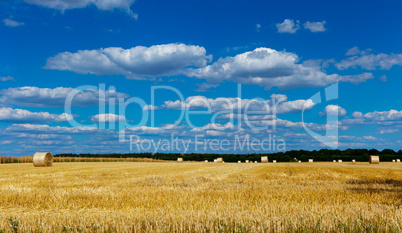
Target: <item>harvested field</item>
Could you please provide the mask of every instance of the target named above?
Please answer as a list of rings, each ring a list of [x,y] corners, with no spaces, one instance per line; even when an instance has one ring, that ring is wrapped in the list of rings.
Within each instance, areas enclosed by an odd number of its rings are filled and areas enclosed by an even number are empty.
[[[169,163],[147,162],[59,163],[55,162],[52,167],[35,167],[31,164],[0,164],[0,231],[8,232],[17,229],[22,232],[32,231],[55,232],[65,231],[72,232],[142,232],[146,231],[167,232],[220,232],[309,232],[313,231],[336,232],[402,232],[402,167],[400,163],[383,162],[375,165],[348,162],[338,163],[237,163]]]

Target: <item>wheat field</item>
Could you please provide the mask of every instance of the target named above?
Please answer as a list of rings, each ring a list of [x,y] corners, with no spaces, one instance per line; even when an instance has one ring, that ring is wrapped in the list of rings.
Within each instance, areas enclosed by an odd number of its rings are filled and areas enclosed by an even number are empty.
[[[51,168],[36,168],[31,164],[0,164],[0,232],[210,232],[402,232],[402,167],[400,163],[382,163],[378,165],[370,165],[366,163],[285,163],[267,164],[209,163],[116,162],[90,163],[55,163]]]

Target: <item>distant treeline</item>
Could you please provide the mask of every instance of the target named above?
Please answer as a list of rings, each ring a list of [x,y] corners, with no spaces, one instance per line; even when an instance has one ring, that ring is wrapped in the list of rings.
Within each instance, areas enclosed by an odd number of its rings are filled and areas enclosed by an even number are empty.
[[[394,159],[402,159],[402,150],[397,151],[397,152],[391,149],[385,149],[381,151],[374,149],[354,149],[338,150],[322,149],[313,151],[301,150],[293,150],[285,152],[281,152],[265,154],[209,154],[191,153],[187,154],[173,153],[138,153],[116,154],[58,154],[54,157],[72,157],[95,158],[149,158],[161,160],[177,160],[177,158],[182,157],[184,161],[202,161],[207,160],[212,161],[218,157],[222,157],[224,161],[229,162],[246,161],[244,160],[256,161],[260,161],[261,156],[268,156],[269,161],[276,160],[279,162],[287,162],[299,160],[304,161],[308,161],[308,159],[314,159],[314,161],[328,161],[337,160],[350,161],[354,159],[357,161],[368,161],[370,155],[380,155],[380,161],[391,161]]]

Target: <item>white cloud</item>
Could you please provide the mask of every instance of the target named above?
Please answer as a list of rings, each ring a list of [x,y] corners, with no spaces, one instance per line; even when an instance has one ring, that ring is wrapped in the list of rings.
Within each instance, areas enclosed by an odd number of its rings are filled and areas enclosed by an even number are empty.
[[[210,88],[214,88],[219,86],[219,84],[207,83],[203,83],[201,84],[197,84],[198,87],[199,88],[194,91],[199,92],[205,92],[209,90]]]
[[[390,111],[379,111],[369,112],[365,114],[364,114],[360,112],[355,112],[351,115],[355,118],[351,119],[346,119],[342,120],[343,124],[348,125],[374,124],[384,126],[391,126],[400,125],[402,120],[402,111],[392,110],[388,110]]]
[[[225,123],[227,124],[222,124],[216,123],[214,124],[210,123],[201,127],[193,128],[190,131],[194,133],[203,132],[204,130],[206,134],[210,136],[220,136],[224,135],[224,132],[221,131],[237,131],[236,127],[230,122]]]
[[[382,75],[379,79],[383,82],[387,82],[387,76],[386,75]]]
[[[293,19],[285,19],[283,23],[280,23],[276,24],[276,26],[278,30],[279,33],[294,33],[300,28],[299,23],[300,23],[298,19],[296,22],[296,24]]]
[[[232,81],[244,84],[265,86],[267,90],[275,86],[283,90],[300,87],[322,87],[340,81],[357,83],[372,77],[368,74],[343,76],[336,74],[329,75],[321,71],[320,61],[306,61],[298,65],[299,58],[296,54],[284,51],[277,51],[273,49],[261,47],[249,52],[242,53],[232,57],[221,58],[214,63],[205,67],[197,69],[187,69],[185,73],[188,76],[206,80],[211,83],[217,83],[225,81]]]
[[[362,116],[366,119],[368,119],[374,121],[386,121],[401,120],[402,118],[402,111],[392,110],[388,111],[384,111],[380,112],[376,111],[367,113]]]
[[[321,112],[320,115],[323,116],[342,116],[346,115],[346,110],[343,108],[337,105],[327,105],[325,108],[324,112]]]
[[[199,46],[180,44],[166,44],[162,45],[156,45],[149,47],[139,46],[128,49],[124,49],[117,47],[113,47],[96,50],[80,50],[76,53],[66,52],[60,53],[55,56],[48,59],[45,68],[49,69],[66,70],[82,74],[111,75],[124,75],[128,78],[137,80],[150,79],[152,80],[159,76],[168,76],[180,74],[183,68],[192,66],[199,67],[204,67],[208,61],[213,56],[207,56],[205,48]]]
[[[11,27],[16,27],[24,25],[24,23],[23,22],[19,22],[11,19],[3,19],[4,26],[5,25]]]
[[[66,98],[70,92],[74,90],[73,88],[58,87],[53,89],[49,88],[41,88],[28,86],[24,87],[12,88],[0,90],[1,97],[0,98],[0,103],[7,105],[12,105],[28,107],[36,107],[59,108],[64,107],[65,102]],[[130,97],[126,94],[113,91],[104,91],[86,90],[80,92],[74,96],[73,102],[73,106],[78,106],[82,107],[89,106],[97,106],[99,103],[100,94],[106,98],[101,98],[101,102],[108,102],[110,98],[126,98]]]
[[[361,112],[355,111],[357,112],[353,112],[352,115],[354,118],[359,118],[363,117],[363,114]]]
[[[369,48],[365,50],[361,50],[356,46],[352,48],[347,51],[346,55],[348,56],[359,55],[357,54],[364,55],[369,53],[373,50],[370,48]]]
[[[13,124],[5,129],[5,131],[10,132],[30,132],[41,133],[62,134],[83,133],[96,133],[103,130],[93,127],[71,127],[51,126],[47,125],[29,124]]]
[[[382,129],[384,130],[380,130],[379,133],[382,134],[390,134],[397,133],[400,131],[397,129]]]
[[[373,79],[374,77],[372,73],[364,73],[360,74],[354,75],[349,75],[341,76],[341,79],[339,79],[343,82],[348,82],[354,84],[358,84],[364,82],[365,82],[369,79]]]
[[[45,7],[59,10],[63,11],[71,9],[84,8],[88,6],[92,5],[96,6],[99,10],[106,10],[110,11],[115,9],[119,9],[127,12],[131,17],[138,18],[137,14],[133,13],[129,7],[134,3],[134,0],[78,0],[80,1],[72,0],[24,0],[26,3],[33,4]]]
[[[31,112],[27,110],[20,109],[4,108],[0,108],[0,121],[11,122],[24,122],[37,123],[58,122],[62,122],[67,121],[73,119],[73,116],[65,113],[59,115],[55,114],[51,114],[47,112]]]
[[[364,69],[371,70],[379,69],[384,70],[389,70],[392,66],[397,65],[402,66],[402,54],[385,54],[381,53],[376,55],[374,54],[368,54],[356,56],[351,57],[341,61],[334,65],[340,70],[347,70],[345,69],[360,67]],[[348,53],[350,54],[357,53],[355,51]]]
[[[342,130],[346,130],[348,128],[345,126],[343,126],[342,122],[337,122],[337,125],[333,122],[329,122],[326,124],[321,124],[304,122],[293,122],[288,120],[284,120],[278,118],[270,120],[253,121],[253,126],[256,127],[261,127],[266,126],[271,127],[275,127],[276,130],[304,130],[303,124],[304,125],[308,128],[314,131],[323,131],[332,129],[337,128]]]
[[[124,121],[126,121],[126,117],[121,115],[109,114],[100,114],[93,116],[91,119],[91,121],[95,123],[96,122],[103,122],[114,123]]]
[[[9,76],[5,77],[0,77],[0,81],[14,81],[16,80],[12,77]]]
[[[304,25],[304,28],[310,30],[312,32],[323,32],[327,30],[324,25],[326,22],[327,21],[317,22],[311,22],[307,21]]]
[[[195,96],[189,97],[183,102],[178,100],[174,101],[165,101],[163,105],[159,108],[182,110],[187,109],[193,109],[210,108],[212,112],[216,112],[228,110],[232,110],[233,112],[254,111],[264,111],[270,114],[276,113],[277,114],[281,114],[301,112],[304,106],[306,110],[313,108],[312,107],[316,104],[310,99],[306,100],[302,100],[286,101],[287,99],[286,95],[272,94],[270,100],[252,99],[228,98],[219,98],[213,99],[207,98],[203,96]]]
[[[150,105],[145,105],[143,108],[144,111],[153,110],[157,110],[161,108],[156,106]]]
[[[256,30],[259,31],[260,31],[261,27],[261,24],[258,24],[257,22],[256,26]]]

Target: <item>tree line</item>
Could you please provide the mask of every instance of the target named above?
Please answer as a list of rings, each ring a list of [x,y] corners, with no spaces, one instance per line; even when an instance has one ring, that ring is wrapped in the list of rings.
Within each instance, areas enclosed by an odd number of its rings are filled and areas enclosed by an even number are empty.
[[[130,153],[120,154],[116,153],[104,154],[74,154],[68,153],[53,155],[56,157],[66,157],[101,158],[149,158],[161,160],[177,160],[180,156],[185,161],[202,161],[206,160],[211,161],[218,157],[222,157],[224,161],[229,162],[246,161],[244,160],[256,161],[260,161],[261,156],[268,156],[269,161],[275,160],[279,162],[288,162],[300,160],[306,162],[310,159],[314,159],[314,161],[327,161],[338,160],[349,161],[354,160],[362,162],[368,161],[370,155],[379,155],[381,161],[391,161],[395,159],[401,159],[402,155],[402,150],[396,151],[389,149],[385,149],[381,151],[374,149],[352,149],[340,150],[322,149],[320,150],[315,150],[311,151],[303,150],[293,150],[285,152],[269,153],[235,154],[224,154],[202,153],[190,153],[186,154],[176,153]]]

